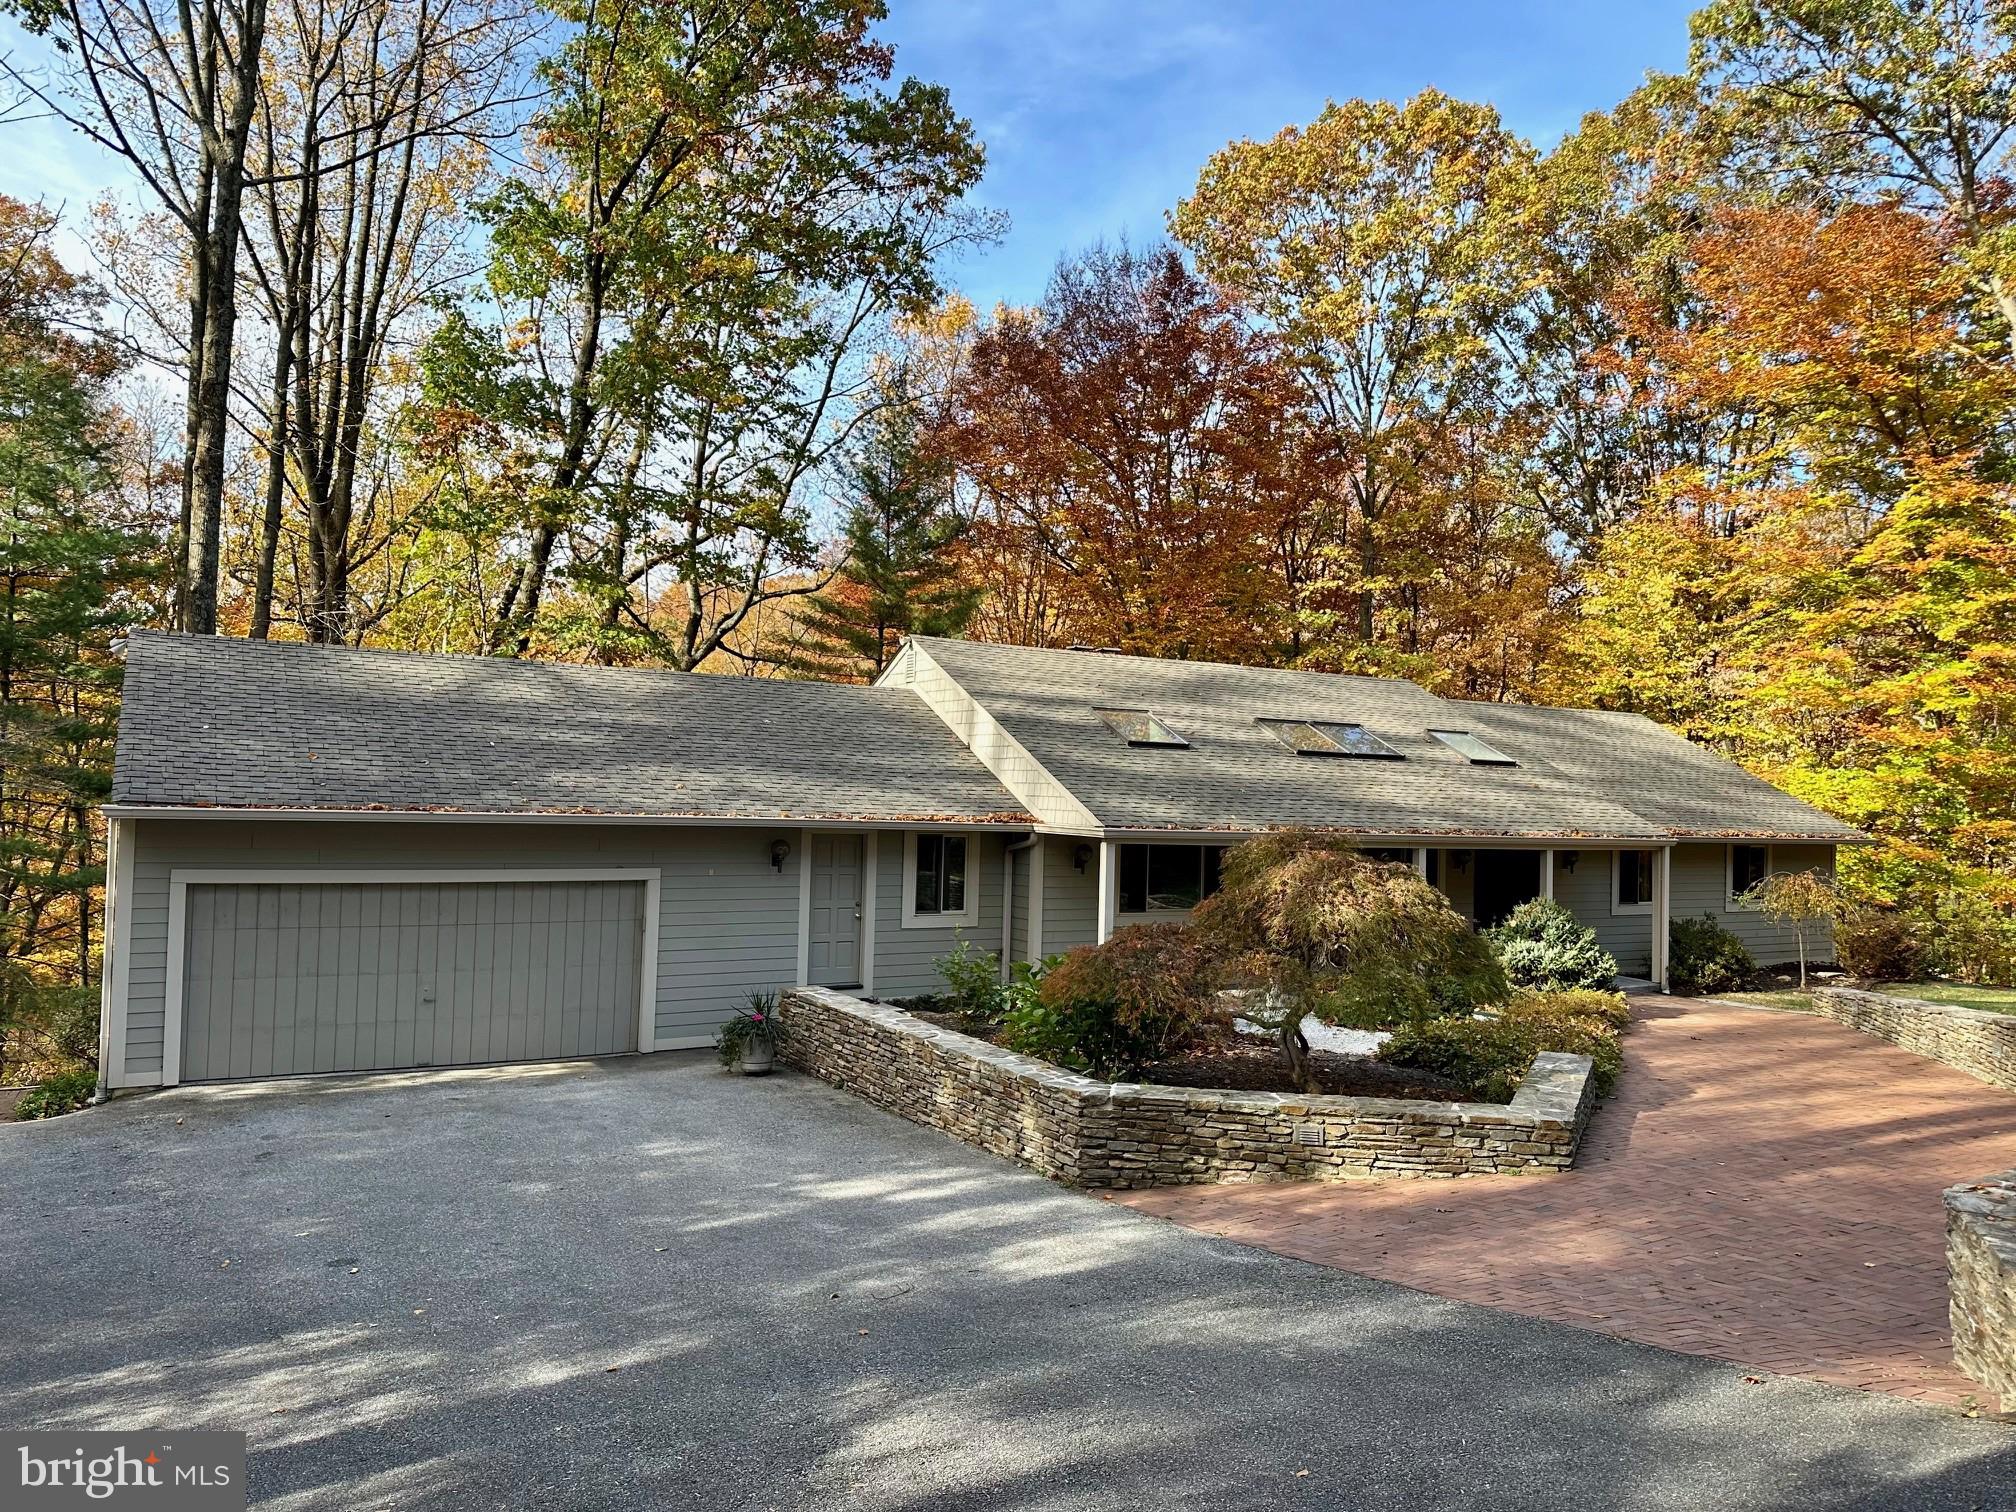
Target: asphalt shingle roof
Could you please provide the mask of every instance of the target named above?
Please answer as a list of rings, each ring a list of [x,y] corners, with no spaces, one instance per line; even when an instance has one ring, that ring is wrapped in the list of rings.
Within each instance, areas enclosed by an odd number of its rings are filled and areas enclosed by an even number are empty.
[[[129,641],[112,800],[124,804],[596,814],[689,817],[1029,822],[1018,804],[913,693],[903,690],[142,633]]]
[[[1376,835],[1449,835],[1656,839],[1671,836],[1854,840],[1860,833],[1638,715],[1446,701],[1407,681],[920,638],[918,644],[1108,828],[1245,830],[1308,824]],[[1320,719],[1361,725],[1401,755],[1403,761],[1294,755],[1257,722],[1261,718]],[[1100,709],[1150,709],[1190,742],[1188,748],[1132,748],[1097,716]],[[1516,760],[1514,767],[1475,765],[1427,733],[1432,729],[1468,730]]]

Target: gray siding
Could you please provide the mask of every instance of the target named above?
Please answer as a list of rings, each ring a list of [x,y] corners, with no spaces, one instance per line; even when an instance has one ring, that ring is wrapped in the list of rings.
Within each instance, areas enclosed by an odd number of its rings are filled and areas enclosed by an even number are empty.
[[[1685,844],[1674,847],[1672,913],[1675,918],[1709,915],[1741,939],[1760,965],[1769,966],[1797,960],[1797,933],[1788,926],[1774,925],[1753,910],[1729,908],[1727,901],[1727,847],[1721,844]],[[1775,873],[1813,869],[1831,877],[1836,863],[1833,846],[1775,845],[1771,847],[1771,868]],[[1813,960],[1831,959],[1832,945],[1823,928],[1821,943],[1811,946]]]
[[[173,867],[388,869],[657,866],[661,871],[656,1037],[660,1046],[702,1045],[745,992],[777,989],[796,980],[800,867],[806,859],[797,829],[558,825],[139,819],[133,822],[135,846],[127,1023],[127,1073],[142,1078],[160,1070],[167,956],[169,873]],[[792,849],[781,874],[772,868],[768,851],[776,838],[788,839]]]
[[[1076,947],[1096,943],[1098,872],[1096,859],[1081,872],[1072,862],[1072,854],[1077,845],[1093,843],[1066,836],[1046,836],[1041,846],[1045,865],[1041,949],[1045,955],[1059,954]]]
[[[970,928],[934,927],[903,927],[904,837],[900,831],[885,831],[877,836],[874,993],[879,999],[937,992],[945,985],[934,964],[954,949],[960,937],[971,939],[976,949],[998,954],[1001,949],[1004,839],[999,834],[974,834],[971,841],[968,887],[978,889],[978,923]]]
[[[1580,850],[1572,873],[1563,862],[1564,851],[1556,851],[1554,884],[1556,899],[1595,933],[1600,944],[1617,960],[1621,973],[1642,977],[1649,975],[1653,928],[1653,913],[1614,913],[1616,852],[1600,850]]]

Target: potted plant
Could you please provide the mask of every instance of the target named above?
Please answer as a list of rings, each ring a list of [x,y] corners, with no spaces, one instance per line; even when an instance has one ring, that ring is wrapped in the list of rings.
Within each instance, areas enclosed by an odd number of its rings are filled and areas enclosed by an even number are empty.
[[[718,1030],[716,1046],[722,1065],[745,1075],[767,1074],[773,1068],[777,1030],[776,994],[751,992],[745,1004]]]

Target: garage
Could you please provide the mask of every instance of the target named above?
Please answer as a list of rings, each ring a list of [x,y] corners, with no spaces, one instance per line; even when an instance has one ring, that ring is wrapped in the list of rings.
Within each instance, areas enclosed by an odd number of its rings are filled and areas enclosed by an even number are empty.
[[[648,886],[641,880],[436,881],[190,883],[183,894],[182,1079],[194,1081],[475,1064],[621,1054],[637,1049]]]

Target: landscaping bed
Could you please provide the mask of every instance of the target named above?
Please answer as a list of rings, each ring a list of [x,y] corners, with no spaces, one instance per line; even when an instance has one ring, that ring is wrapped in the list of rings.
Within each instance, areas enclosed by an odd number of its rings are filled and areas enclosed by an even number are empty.
[[[798,988],[782,995],[779,1052],[785,1063],[904,1116],[1068,1182],[1088,1188],[1129,1188],[1192,1183],[1393,1176],[1462,1176],[1560,1171],[1570,1168],[1595,1096],[1596,1075],[1588,1057],[1551,1051],[1534,1054],[1510,1103],[1288,1093],[1102,1081],[1069,1071],[894,1007],[818,988]]]
[[[1297,1085],[1273,1037],[1222,1030],[1208,1035],[1186,1054],[1148,1063],[1132,1079],[1144,1084],[1292,1094],[1309,1090]],[[1390,1065],[1372,1056],[1313,1050],[1308,1062],[1317,1094],[1460,1101],[1468,1094],[1458,1081],[1429,1072]],[[892,1004],[922,1021],[998,1045],[1003,1043],[1001,1024],[945,1006],[942,998],[902,999]]]

